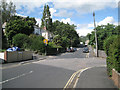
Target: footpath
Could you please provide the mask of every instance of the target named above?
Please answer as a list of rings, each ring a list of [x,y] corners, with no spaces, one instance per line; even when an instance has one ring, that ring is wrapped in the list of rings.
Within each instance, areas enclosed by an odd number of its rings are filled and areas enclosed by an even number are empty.
[[[114,84],[114,82],[108,77],[106,67],[94,67],[89,69],[88,69],[82,72],[79,77],[76,87],[77,88],[82,88],[80,90],[84,89],[84,88],[88,89],[86,88],[91,88],[91,90],[119,90]]]

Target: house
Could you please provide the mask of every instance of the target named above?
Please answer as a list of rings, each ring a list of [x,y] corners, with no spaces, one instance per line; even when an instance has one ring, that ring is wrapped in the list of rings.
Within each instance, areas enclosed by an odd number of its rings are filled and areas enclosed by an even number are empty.
[[[44,29],[41,29],[41,35],[46,39],[48,39],[48,41],[52,41],[53,37],[53,34],[50,32]]]
[[[41,35],[40,27],[39,27],[35,25],[34,28],[34,32],[33,33],[37,35]]]
[[[47,30],[45,29],[41,29],[40,27],[36,26],[34,26],[34,33],[33,31],[34,34],[43,36],[45,39],[48,39],[48,41],[52,41],[53,37],[53,34]]]

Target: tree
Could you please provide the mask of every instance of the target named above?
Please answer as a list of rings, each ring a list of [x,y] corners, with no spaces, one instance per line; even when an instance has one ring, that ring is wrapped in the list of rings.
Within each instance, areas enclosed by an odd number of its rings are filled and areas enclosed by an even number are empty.
[[[18,16],[15,16],[11,17],[11,18],[7,23],[5,31],[6,35],[8,39],[9,44],[11,45],[12,43],[12,37],[17,34],[20,33],[28,35],[32,34],[34,30],[34,26],[36,23],[35,19],[33,18],[28,18],[30,17],[25,18]]]
[[[43,29],[45,26],[47,30],[51,32],[52,32],[52,20],[51,15],[49,10],[49,6],[48,5],[46,6],[45,4],[43,14],[41,21],[42,21],[41,28]]]
[[[1,16],[2,14],[2,23],[7,22],[11,17],[15,15],[16,11],[16,7],[13,3],[13,2],[10,1],[8,4],[6,1],[7,0],[1,0],[0,3],[1,3],[0,8],[0,12],[2,12]]]
[[[106,39],[107,38],[113,35],[117,35],[118,33],[118,31],[117,26],[116,26],[112,24],[108,24],[106,25],[97,26],[96,28],[97,32],[98,46],[99,51],[100,50],[104,50],[103,45],[103,44]],[[94,45],[95,41],[95,32],[94,31],[89,35],[90,34],[86,35],[89,36],[90,42],[89,43],[90,45]]]
[[[71,25],[68,23],[66,24],[57,20],[54,22],[53,23],[53,33],[54,35],[58,35],[64,38],[63,40],[65,40],[65,37],[69,42],[67,46],[69,47],[72,46],[77,46],[78,43],[79,45],[79,37],[75,29],[76,26],[74,25],[75,24]],[[62,44],[61,43],[61,45],[62,45]]]

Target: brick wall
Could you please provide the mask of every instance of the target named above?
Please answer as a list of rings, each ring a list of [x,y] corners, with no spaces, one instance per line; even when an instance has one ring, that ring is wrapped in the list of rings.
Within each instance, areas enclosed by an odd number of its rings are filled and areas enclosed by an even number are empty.
[[[114,68],[112,71],[112,80],[113,80],[115,85],[119,88],[120,88],[120,73],[118,73]]]

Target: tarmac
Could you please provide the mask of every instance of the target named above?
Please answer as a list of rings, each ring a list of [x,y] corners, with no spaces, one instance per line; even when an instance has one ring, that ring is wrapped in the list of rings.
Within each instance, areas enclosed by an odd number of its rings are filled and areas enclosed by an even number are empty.
[[[77,88],[82,88],[80,90],[84,89],[85,90],[86,89],[97,90],[101,89],[99,90],[119,90],[114,84],[114,82],[110,79],[112,78],[108,77],[106,67],[94,67],[89,69],[88,69],[82,72],[79,77],[76,87]]]

